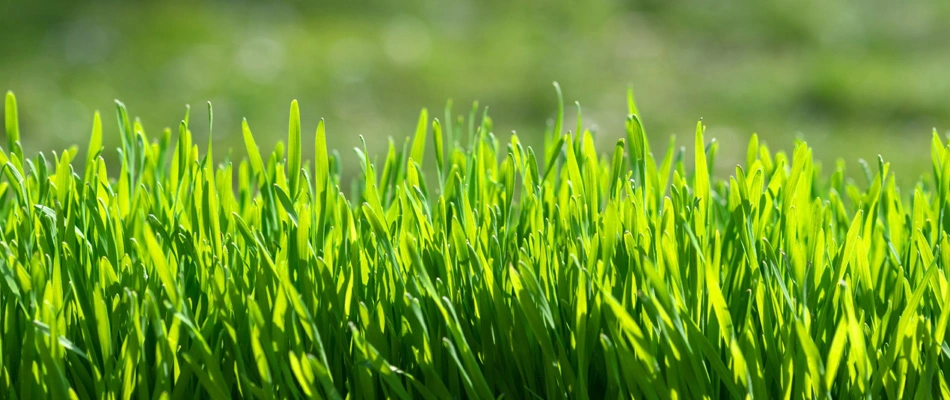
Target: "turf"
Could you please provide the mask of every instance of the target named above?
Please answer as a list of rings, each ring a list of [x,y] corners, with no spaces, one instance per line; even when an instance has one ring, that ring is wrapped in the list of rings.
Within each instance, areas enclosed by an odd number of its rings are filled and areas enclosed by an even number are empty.
[[[120,102],[116,107],[121,143],[116,166],[103,161],[101,118],[95,116],[86,155],[80,160],[76,149],[27,157],[21,148],[15,97],[9,92],[5,105],[7,146],[0,153],[0,391],[11,398],[450,398],[875,398],[948,397],[950,291],[947,270],[950,265],[950,146],[934,133],[931,151],[933,174],[901,189],[883,159],[850,176],[842,163],[826,171],[814,161],[808,144],[799,141],[791,154],[773,152],[753,136],[744,162],[731,176],[712,176],[719,143],[705,140],[703,123],[697,123],[694,152],[688,155],[671,141],[662,159],[653,155],[631,94],[625,134],[610,154],[598,154],[591,131],[565,126],[563,104],[547,130],[544,148],[523,147],[515,135],[503,139],[493,134],[491,118],[475,109],[464,119],[447,108],[441,122],[422,111],[415,135],[376,164],[363,148],[354,150],[363,174],[352,184],[341,181],[341,156],[327,148],[324,121],[316,127],[313,159],[303,159],[301,120],[296,102],[291,104],[287,144],[262,154],[246,121],[242,128],[248,158],[214,160],[210,140],[202,153],[192,139],[187,112],[178,129],[150,137]]]

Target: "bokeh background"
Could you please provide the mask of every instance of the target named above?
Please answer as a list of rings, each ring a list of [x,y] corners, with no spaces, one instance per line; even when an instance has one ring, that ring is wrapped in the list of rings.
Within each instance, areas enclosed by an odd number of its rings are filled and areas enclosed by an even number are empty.
[[[342,0],[315,2],[220,1],[216,2],[0,1],[0,89],[14,90],[19,98],[24,147],[33,153],[86,144],[93,110],[103,110],[110,147],[118,146],[112,99],[122,99],[152,135],[181,121],[185,104],[193,104],[192,130],[202,147],[207,138],[204,102],[211,100],[215,108],[214,139],[216,154],[231,146],[241,154],[240,119],[245,116],[265,150],[286,135],[289,100],[300,100],[308,150],[318,118],[327,118],[330,145],[354,162],[350,148],[359,145],[358,134],[366,137],[371,152],[385,151],[387,135],[399,138],[412,133],[421,106],[439,116],[447,98],[453,98],[458,113],[466,112],[474,99],[489,107],[499,137],[515,131],[528,143],[538,143],[557,106],[551,81],[560,81],[567,103],[581,102],[585,124],[595,125],[605,150],[623,133],[626,87],[632,85],[656,151],[671,133],[689,145],[697,119],[702,118],[721,145],[720,166],[727,170],[743,157],[748,137],[755,131],[774,148],[790,150],[795,137],[806,138],[826,164],[840,157],[853,164],[859,157],[872,161],[881,153],[901,175],[912,178],[929,170],[929,140],[933,127],[944,134],[950,125],[950,2],[944,1],[667,1],[540,1],[400,0],[382,1]]]

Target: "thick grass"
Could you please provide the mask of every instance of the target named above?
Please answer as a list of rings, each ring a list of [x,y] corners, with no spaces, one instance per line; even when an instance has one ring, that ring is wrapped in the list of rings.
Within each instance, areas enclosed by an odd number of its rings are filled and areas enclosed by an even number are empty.
[[[246,122],[243,131],[249,159],[214,160],[192,143],[187,114],[175,134],[167,130],[152,140],[118,103],[121,169],[108,171],[101,156],[102,127],[97,113],[85,159],[76,161],[77,150],[26,158],[21,148],[15,100],[10,93],[6,99],[7,148],[0,152],[0,393],[12,398],[230,398],[234,397],[391,398],[688,398],[947,397],[950,350],[945,340],[950,307],[947,269],[950,264],[950,149],[935,133],[932,146],[933,174],[901,193],[883,160],[850,178],[840,166],[823,174],[805,143],[798,143],[791,158],[751,139],[745,164],[730,177],[710,177],[719,144],[705,141],[702,124],[697,124],[695,153],[688,155],[671,144],[662,159],[654,158],[631,96],[626,136],[605,158],[597,154],[589,131],[564,127],[562,107],[542,149],[523,148],[514,136],[503,142],[493,134],[488,116],[458,119],[446,109],[444,124],[422,112],[415,137],[377,164],[356,148],[364,174],[354,188],[340,180],[340,157],[326,149],[324,123],[318,125],[314,160],[302,160],[299,108],[292,102],[287,144],[263,157]]]

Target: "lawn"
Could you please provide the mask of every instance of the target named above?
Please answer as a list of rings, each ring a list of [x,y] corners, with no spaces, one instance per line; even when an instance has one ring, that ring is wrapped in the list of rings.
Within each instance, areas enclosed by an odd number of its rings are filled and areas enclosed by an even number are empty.
[[[16,99],[8,92],[5,104],[6,145],[0,154],[0,391],[12,398],[426,398],[852,398],[947,398],[950,243],[950,146],[934,131],[930,153],[932,174],[897,178],[882,158],[848,171],[844,162],[829,166],[816,162],[811,147],[799,140],[791,153],[774,152],[754,135],[749,143],[719,143],[708,137],[700,120],[688,154],[671,139],[668,146],[651,147],[632,94],[628,96],[625,136],[603,155],[578,109],[575,126],[567,126],[559,89],[557,113],[538,148],[522,145],[517,136],[493,132],[493,122],[483,108],[421,112],[414,136],[377,158],[363,146],[342,154],[328,148],[325,122],[305,132],[296,100],[290,106],[288,137],[271,151],[261,150],[247,120],[242,125],[245,158],[217,157],[213,148],[213,109],[187,111],[178,128],[148,134],[121,102],[115,107],[121,144],[115,166],[104,161],[102,120],[97,112],[86,149],[24,155]],[[747,154],[733,172],[723,175],[714,163],[721,146]],[[207,143],[195,143],[189,120],[207,117]],[[304,134],[315,143],[312,159],[303,159]],[[359,164],[356,179],[343,179],[343,166]]]

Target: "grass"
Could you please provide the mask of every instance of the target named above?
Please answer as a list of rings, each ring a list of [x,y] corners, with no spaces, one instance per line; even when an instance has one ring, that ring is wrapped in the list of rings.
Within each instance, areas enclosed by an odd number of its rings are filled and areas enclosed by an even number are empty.
[[[564,126],[562,104],[542,150],[523,148],[515,135],[504,141],[492,134],[492,120],[474,108],[468,118],[458,118],[447,108],[442,122],[422,112],[414,138],[400,149],[393,145],[381,164],[356,148],[364,173],[352,186],[340,180],[340,155],[327,149],[324,122],[316,127],[314,160],[302,160],[299,106],[291,104],[288,139],[264,158],[246,121],[242,130],[249,158],[214,160],[192,143],[187,111],[176,135],[169,129],[152,139],[118,102],[121,169],[108,171],[102,156],[102,126],[96,113],[86,157],[77,160],[77,149],[26,158],[21,149],[15,98],[6,96],[7,149],[0,151],[0,392],[15,398],[230,398],[234,397],[389,398],[688,398],[947,397],[950,350],[945,339],[950,311],[947,267],[950,263],[950,146],[933,134],[933,173],[903,193],[883,160],[850,178],[841,164],[825,173],[803,141],[790,156],[751,139],[746,162],[730,177],[710,177],[719,143],[705,141],[703,123],[697,124],[694,155],[671,146],[661,160],[653,156],[631,95],[626,136],[607,157],[596,153],[591,132]]]

